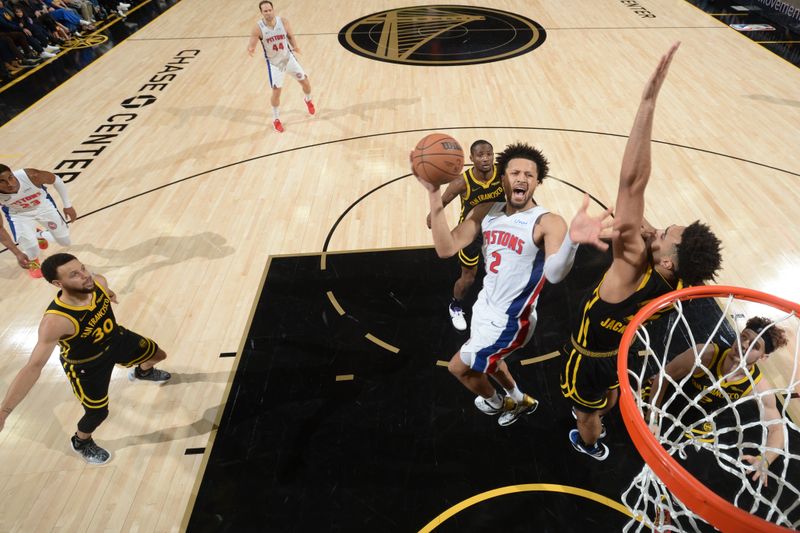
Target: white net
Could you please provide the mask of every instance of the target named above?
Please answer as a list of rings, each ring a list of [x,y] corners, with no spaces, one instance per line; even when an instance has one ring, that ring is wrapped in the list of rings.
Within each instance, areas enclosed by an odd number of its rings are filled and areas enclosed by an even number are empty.
[[[665,453],[672,457],[700,484],[740,509],[776,525],[796,529],[800,523],[800,429],[791,418],[800,383],[799,341],[800,324],[795,313],[768,305],[737,298],[732,295],[674,302],[672,311],[656,320],[638,326],[627,358],[630,387],[640,414]],[[623,495],[623,502],[635,516],[624,531],[714,531],[713,527],[674,495],[646,463]],[[764,349],[776,343],[787,342],[764,358],[759,358]],[[749,318],[767,317],[746,327]]]

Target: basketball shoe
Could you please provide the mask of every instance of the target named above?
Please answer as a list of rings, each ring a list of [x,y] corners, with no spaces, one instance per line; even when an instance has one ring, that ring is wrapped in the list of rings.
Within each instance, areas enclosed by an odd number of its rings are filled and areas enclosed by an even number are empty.
[[[502,400],[503,400],[501,407],[496,408],[489,404],[487,400],[481,396],[477,396],[474,401],[476,407],[482,412],[488,415],[495,415],[505,411],[508,411],[514,408],[515,402],[508,396],[504,396]]]
[[[449,305],[449,313],[453,327],[459,331],[464,331],[467,329],[467,325],[464,312],[460,305],[454,299]]]
[[[315,107],[312,101],[311,100],[307,100],[305,101],[308,111],[309,115],[314,115],[315,113]]]
[[[599,439],[605,438],[607,435],[606,428],[604,424],[602,422],[602,415],[601,418],[601,432],[598,438]],[[572,415],[575,420],[577,420],[577,415],[574,407],[572,407],[571,410]]]
[[[578,429],[572,429],[569,433],[569,439],[574,449],[591,457],[599,461],[605,460],[609,454],[609,450],[607,446],[599,441],[591,448],[587,447],[582,441]]]
[[[510,410],[508,410],[501,415],[498,420],[498,424],[502,426],[507,426],[512,424],[521,416],[527,414],[532,414],[537,408],[539,402],[527,394],[524,394],[521,402],[517,404]]]
[[[128,374],[129,381],[134,381],[138,380],[156,382],[154,383],[162,384],[166,383],[171,377],[170,373],[154,367],[147,371],[142,371],[138,366],[131,369]]]
[[[41,271],[41,267],[38,259],[29,262],[28,272],[31,278],[38,279],[44,277]]]
[[[77,435],[73,435],[70,440],[72,450],[83,458],[88,463],[94,465],[101,465],[109,462],[111,458],[111,454],[106,450],[95,443],[91,437],[87,440],[82,440],[77,437]]]
[[[49,244],[47,240],[43,235],[43,234],[42,230],[37,230],[36,234],[37,238],[38,247],[42,250],[44,250],[48,248]]]
[[[278,118],[273,121],[273,129],[276,131],[281,133],[284,132],[284,127],[283,127],[281,122]]]

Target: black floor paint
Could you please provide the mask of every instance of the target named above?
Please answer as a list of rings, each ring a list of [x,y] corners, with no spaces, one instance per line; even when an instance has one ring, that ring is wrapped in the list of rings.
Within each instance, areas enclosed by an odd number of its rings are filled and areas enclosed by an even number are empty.
[[[610,262],[609,256],[581,246],[573,270],[563,283],[546,286],[539,301],[539,319],[532,342],[507,360],[521,388],[540,400],[540,409],[505,429],[473,406],[473,396],[436,362],[448,360],[467,338],[451,327],[446,308],[459,267],[455,261],[440,261],[431,248],[327,255],[326,270],[320,270],[320,256],[273,258],[190,519],[189,531],[362,531],[417,532],[444,511],[486,491],[530,484],[550,484],[583,489],[617,501],[643,464],[616,409],[605,417],[610,457],[602,463],[573,451],[566,436],[575,423],[559,388],[560,357],[522,366],[521,360],[553,352],[563,343],[584,293],[594,285]],[[612,508],[569,491],[560,492],[528,491],[501,495],[464,509],[440,524],[436,532],[492,531],[515,532],[549,532],[620,531],[628,517]],[[697,335],[709,333],[721,314],[714,301],[687,304],[685,313]],[[648,328],[656,344],[672,318],[667,314]],[[689,345],[683,338],[672,342],[674,354]],[[397,353],[366,338],[367,333],[397,349]],[[326,295],[330,292],[346,314],[340,315]],[[732,330],[726,327],[722,334],[732,338]],[[642,359],[632,354],[631,365]]]
[[[533,342],[512,357],[511,367],[523,390],[531,392],[542,402],[537,412],[505,429],[473,407],[473,397],[436,361],[449,359],[466,338],[451,328],[446,308],[457,269],[455,262],[439,260],[431,249],[328,255],[326,271],[321,271],[319,255],[273,259],[211,454],[190,524],[189,531],[417,531],[442,512],[464,500],[488,490],[529,483],[553,483],[592,490],[616,500],[641,464],[617,413],[606,418],[612,456],[602,464],[573,451],[566,437],[574,422],[558,385],[559,359],[520,367],[518,360],[554,351],[562,341],[583,289],[600,275],[608,260],[604,255],[581,249],[578,264],[566,282],[548,288],[539,301],[540,319]],[[446,521],[437,531],[601,531],[619,531],[626,519],[620,512],[571,494],[527,492],[499,497],[468,508]],[[396,354],[364,338],[367,333],[400,349]],[[347,314],[340,316],[326,297],[330,290]],[[336,375],[353,374],[353,380],[336,382]]]

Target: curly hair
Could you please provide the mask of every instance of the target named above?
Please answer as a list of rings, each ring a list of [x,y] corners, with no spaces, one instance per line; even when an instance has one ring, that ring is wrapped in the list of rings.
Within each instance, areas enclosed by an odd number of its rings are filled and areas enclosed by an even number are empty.
[[[505,149],[496,156],[496,162],[500,175],[504,175],[509,161],[513,159],[526,159],[535,163],[537,168],[537,180],[540,184],[549,171],[549,164],[547,159],[541,151],[525,143],[518,142],[507,146]]]
[[[780,348],[788,343],[786,332],[781,328],[774,326],[765,331],[762,336],[765,342],[765,353],[770,353],[776,349]],[[746,328],[752,330],[758,334],[773,322],[765,317],[755,316],[749,319],[746,323]]]
[[[681,242],[676,246],[677,264],[675,275],[687,285],[694,285],[713,280],[721,266],[721,242],[711,230],[708,225],[696,221],[685,228],[681,238]]]

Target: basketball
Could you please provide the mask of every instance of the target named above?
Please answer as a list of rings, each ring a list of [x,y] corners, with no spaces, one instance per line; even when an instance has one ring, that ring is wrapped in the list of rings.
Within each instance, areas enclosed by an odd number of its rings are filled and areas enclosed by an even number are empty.
[[[435,185],[444,185],[456,179],[462,172],[464,161],[464,153],[459,143],[448,135],[440,133],[433,133],[426,136],[419,141],[411,154],[411,165],[415,174],[426,181]]]

